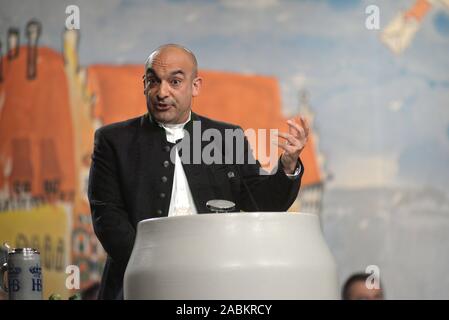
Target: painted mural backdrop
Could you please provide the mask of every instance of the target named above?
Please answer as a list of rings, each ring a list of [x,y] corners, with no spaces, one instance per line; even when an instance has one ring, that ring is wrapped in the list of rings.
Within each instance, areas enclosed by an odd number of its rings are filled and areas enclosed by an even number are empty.
[[[40,21],[29,21],[27,31],[33,26],[37,32],[34,44],[11,48],[2,59],[3,70],[0,91],[2,106],[0,117],[0,168],[2,175],[0,182],[1,193],[0,228],[1,240],[15,247],[34,247],[39,249],[43,258],[44,282],[44,297],[56,292],[66,297],[71,293],[65,286],[66,266],[73,265],[80,267],[81,281],[81,290],[100,280],[106,254],[93,233],[88,202],[86,193],[94,131],[99,126],[143,114],[147,111],[141,85],[142,65],[114,65],[108,64],[83,67],[79,65],[77,49],[79,32],[65,31],[61,40],[63,47],[62,52],[38,45],[41,26]],[[286,130],[285,118],[281,115],[279,87],[275,78],[199,70],[207,82],[204,95],[194,101],[194,110],[201,114],[239,124],[244,128],[265,129],[275,128]],[[321,176],[312,138],[304,153],[303,160],[308,170],[304,177],[304,186],[314,194],[316,187],[321,185]],[[321,206],[321,197],[312,196],[309,201],[297,201],[290,211],[299,211],[301,207],[318,212]],[[269,135],[265,135],[266,155],[270,154]],[[254,146],[256,152],[259,145],[256,139]]]
[[[151,50],[164,43],[182,43],[195,52],[205,81],[203,93],[194,101],[194,110],[207,116],[239,124],[244,128],[285,128],[285,118],[301,113],[307,116],[313,127],[313,136],[303,156],[306,167],[303,190],[291,211],[319,212],[325,237],[337,261],[341,283],[351,273],[373,265],[379,267],[387,298],[449,298],[449,249],[449,83],[449,1],[445,0],[214,0],[208,1],[186,0],[121,1],[117,0],[0,1],[0,240],[19,246],[37,246],[43,251],[46,293],[57,291],[65,294],[64,269],[67,264],[80,265],[83,288],[99,279],[105,254],[92,232],[86,189],[94,129],[102,125],[145,113],[141,80],[143,63]],[[79,31],[66,30],[66,7],[75,4],[80,12]],[[375,13],[379,21],[372,20]]]

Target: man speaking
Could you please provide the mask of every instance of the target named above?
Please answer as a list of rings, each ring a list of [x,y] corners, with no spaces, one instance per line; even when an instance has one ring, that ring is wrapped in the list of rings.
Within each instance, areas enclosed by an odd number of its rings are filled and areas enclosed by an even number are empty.
[[[121,299],[124,273],[133,248],[138,221],[151,218],[193,214],[211,213],[206,204],[209,200],[216,199],[228,200],[234,203],[233,211],[286,211],[297,197],[304,168],[299,158],[307,140],[309,129],[304,118],[288,120],[289,132],[277,134],[286,142],[278,144],[283,151],[276,169],[269,175],[263,175],[259,161],[253,160],[251,149],[240,127],[206,118],[191,112],[192,98],[199,95],[203,79],[198,75],[197,60],[191,51],[179,45],[169,44],[157,48],[146,60],[143,81],[148,113],[140,117],[102,127],[96,131],[89,180],[88,195],[91,209],[94,231],[108,255],[103,275],[99,299]],[[227,129],[241,135],[242,139],[212,141],[220,152],[213,154],[214,163],[202,158],[204,148],[211,148],[204,141],[195,139],[194,128],[199,128],[201,134],[211,130],[225,138]]]

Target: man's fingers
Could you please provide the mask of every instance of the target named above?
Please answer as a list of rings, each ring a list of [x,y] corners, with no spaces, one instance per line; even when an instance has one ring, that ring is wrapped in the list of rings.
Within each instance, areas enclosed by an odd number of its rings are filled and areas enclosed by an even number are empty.
[[[284,150],[285,151],[290,154],[294,153],[296,151],[296,147],[293,146],[289,144],[283,143],[281,143],[275,140],[273,140],[273,143],[277,146]]]
[[[307,121],[304,116],[298,116],[299,119],[295,118],[294,118],[287,120],[287,124],[289,125],[289,131],[290,133],[295,135],[297,138],[302,140],[303,138],[307,139],[310,129],[308,124]]]
[[[280,132],[279,132],[278,131],[277,136],[286,140],[291,144],[293,145],[300,141],[293,135],[288,133]]]
[[[306,117],[301,116],[300,119],[305,132],[305,136],[306,138],[309,134],[310,128],[306,119],[304,118]]]
[[[305,136],[305,129],[302,127],[296,122],[292,120],[288,120],[287,123],[289,125],[290,129],[292,129],[298,133],[299,134],[295,136],[298,138],[300,138]],[[291,130],[290,131],[291,133]]]
[[[282,132],[278,132],[277,136],[286,140],[286,143],[280,143],[277,141],[273,142],[287,153],[291,155],[298,154],[302,151],[305,146],[308,136],[310,130],[308,124],[306,120],[303,116],[299,116],[299,120],[294,118],[287,120],[287,123],[289,127],[289,133]]]
[[[293,149],[302,147],[302,145],[301,141],[294,136],[290,134],[282,132],[278,132],[277,135],[277,136],[286,140],[287,140],[288,144],[287,146],[292,146],[293,148]],[[278,144],[281,145],[283,144]]]

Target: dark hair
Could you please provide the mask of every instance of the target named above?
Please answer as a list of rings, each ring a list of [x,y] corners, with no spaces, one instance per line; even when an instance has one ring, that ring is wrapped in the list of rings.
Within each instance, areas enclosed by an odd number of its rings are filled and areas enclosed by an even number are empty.
[[[370,273],[366,273],[358,272],[360,273],[355,273],[350,276],[346,281],[342,289],[341,295],[343,300],[349,300],[350,296],[349,298],[350,291],[352,284],[358,281],[361,281],[365,282],[371,274]]]

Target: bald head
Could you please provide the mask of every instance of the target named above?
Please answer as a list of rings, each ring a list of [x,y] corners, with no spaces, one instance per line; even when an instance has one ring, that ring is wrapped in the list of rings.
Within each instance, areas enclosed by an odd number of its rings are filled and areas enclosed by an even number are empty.
[[[193,78],[197,77],[198,73],[198,67],[197,60],[195,56],[192,51],[183,46],[176,44],[166,44],[159,47],[150,54],[145,63],[145,72],[147,72],[149,68],[152,68],[155,63],[160,64],[160,59],[157,58],[166,54],[176,55],[181,59],[188,60],[188,62],[191,66],[192,70],[192,76]]]
[[[145,65],[145,73],[143,78],[144,88],[144,92],[147,102],[147,107],[151,115],[160,123],[173,124],[177,124],[187,122],[192,105],[192,99],[199,95],[202,82],[202,78],[197,75],[197,61],[193,53],[184,47],[176,44],[167,44],[156,49],[147,59]]]

